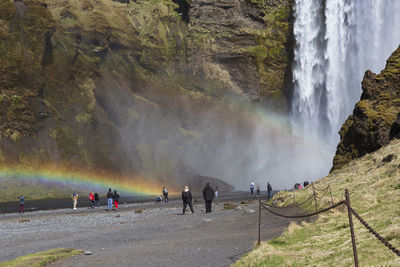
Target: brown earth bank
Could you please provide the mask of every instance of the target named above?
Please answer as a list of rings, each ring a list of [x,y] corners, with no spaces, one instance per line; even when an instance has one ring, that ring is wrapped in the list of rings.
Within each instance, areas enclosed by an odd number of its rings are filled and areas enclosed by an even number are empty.
[[[400,98],[400,46],[388,59],[385,69],[379,74],[375,74],[370,71],[367,71],[362,82],[362,88],[363,92],[360,100],[355,106],[353,114],[349,116],[339,132],[341,140],[338,145],[336,154],[333,161],[333,166],[331,171],[338,169],[353,159],[361,157],[378,149],[388,144],[394,138],[399,137]]]
[[[167,204],[147,206],[141,204],[123,205],[119,211],[107,212],[103,210],[82,208],[75,211],[71,210],[38,211],[23,215],[9,214],[0,216],[2,241],[0,245],[0,260],[4,261],[23,255],[59,247],[72,247],[92,251],[92,256],[84,255],[58,262],[51,266],[86,266],[90,265],[103,266],[115,265],[120,266],[229,266],[244,253],[248,251],[254,246],[257,239],[258,218],[256,201],[233,202],[232,209],[224,209],[224,201],[214,201],[213,212],[209,214],[204,213],[204,203],[194,204],[195,213],[188,212],[182,216],[182,206],[180,201],[172,201]],[[267,240],[280,234],[290,221],[263,213],[261,221],[262,240]]]

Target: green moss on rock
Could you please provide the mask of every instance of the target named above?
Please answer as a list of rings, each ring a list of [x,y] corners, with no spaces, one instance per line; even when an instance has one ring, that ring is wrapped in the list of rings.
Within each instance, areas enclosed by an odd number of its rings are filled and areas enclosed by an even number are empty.
[[[333,163],[332,171],[341,167],[355,158],[363,156],[376,150],[389,143],[390,139],[389,137],[390,131],[400,111],[400,46],[391,56],[387,61],[386,67],[381,73],[377,75],[369,71],[366,72],[362,85],[363,92],[360,100],[356,105],[354,110],[342,127],[339,133],[341,138]]]

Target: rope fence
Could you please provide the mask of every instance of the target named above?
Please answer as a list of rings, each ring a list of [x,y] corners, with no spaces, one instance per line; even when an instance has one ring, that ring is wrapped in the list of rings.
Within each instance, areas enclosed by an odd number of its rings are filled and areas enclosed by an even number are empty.
[[[317,193],[315,194],[316,198],[322,199],[323,198],[329,193],[328,189],[326,192],[325,190],[325,193],[321,196],[320,197]]]
[[[338,207],[344,204],[347,206],[349,220],[349,224],[351,235],[354,260],[355,266],[358,267],[358,258],[355,238],[355,234],[353,225],[352,216],[353,215],[360,221],[362,225],[368,229],[371,234],[372,234],[380,241],[389,249],[398,256],[400,257],[400,250],[396,248],[391,244],[368,224],[350,205],[350,200],[349,193],[348,189],[345,189],[345,200],[342,200],[336,203],[333,202],[333,198],[330,186],[329,184],[325,189],[321,190],[317,190],[321,192],[327,190],[322,196],[318,196],[315,192],[316,188],[312,185],[313,189],[313,193],[307,199],[301,203],[294,206],[290,206],[282,207],[272,206],[261,202],[261,198],[259,198],[259,222],[258,245],[260,245],[261,227],[261,208],[262,208],[275,215],[280,217],[296,219],[301,218],[305,218],[317,215]],[[315,202],[316,210],[315,212],[301,215],[288,215],[282,214],[273,210],[275,208],[290,208],[299,207],[306,202],[312,198],[314,198]],[[317,198],[321,199],[328,194],[329,191],[331,197],[332,205],[326,208],[318,210],[317,202]]]
[[[347,203],[343,200],[335,204],[334,205],[321,210],[317,211],[316,212],[303,215],[286,215],[280,214],[272,210],[265,204],[261,204],[263,208],[272,213],[278,216],[288,218],[304,218],[314,216],[328,211],[341,205]]]
[[[297,207],[299,208],[314,197],[314,196],[312,193],[308,198],[300,203],[296,204],[292,203],[294,204],[290,204],[287,206],[275,206],[267,205],[270,207],[282,209],[287,209]]]
[[[316,187],[315,186],[313,183],[311,183],[313,188],[317,191],[322,192],[328,189],[330,187],[328,186],[322,189],[320,189]]]
[[[387,247],[392,251],[398,256],[400,256],[400,250],[396,248],[391,244],[384,238],[378,233],[362,218],[354,209],[350,208],[353,215],[368,229],[370,233],[371,233]]]

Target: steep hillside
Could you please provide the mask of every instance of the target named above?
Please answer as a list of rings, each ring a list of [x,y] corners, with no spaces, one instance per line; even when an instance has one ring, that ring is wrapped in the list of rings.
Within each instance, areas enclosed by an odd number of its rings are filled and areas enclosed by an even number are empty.
[[[370,71],[366,71],[362,84],[363,93],[360,100],[356,105],[352,114],[348,118],[341,128],[340,133],[341,140],[337,148],[336,156],[334,157],[332,170],[338,169],[353,159],[357,158],[374,151],[389,143],[389,141],[399,133],[399,121],[395,122],[400,115],[400,46],[391,56],[388,60],[385,68],[378,76]]]
[[[118,172],[145,173],[164,178],[177,173],[191,173],[190,169],[179,163],[183,147],[199,139],[206,140],[208,136],[200,136],[209,129],[201,123],[209,113],[215,113],[214,126],[226,119],[226,115],[237,116],[226,104],[230,99],[263,105],[283,112],[287,111],[286,102],[290,94],[291,30],[291,0],[258,1],[254,0],[151,0],[123,1],[101,0],[39,0],[0,0],[0,144],[0,162],[4,165],[15,163],[26,165],[42,165],[50,162],[83,169],[100,168]]]
[[[375,152],[352,161],[340,169],[333,171],[330,175],[315,182],[315,187],[321,190],[331,185],[334,203],[344,199],[344,189],[349,189],[352,206],[367,223],[395,247],[400,249],[400,140],[396,139],[386,146]],[[261,246],[242,258],[235,266],[354,266],[352,247],[347,209],[343,206],[319,215],[312,221],[292,222],[285,233],[281,236],[261,244]],[[353,216],[359,261],[360,266],[399,266],[400,258],[390,250],[373,235]],[[293,192],[281,192],[274,196],[272,203],[276,205],[283,206],[304,202],[313,192],[312,187],[295,191],[295,200]],[[318,192],[319,197],[318,201],[319,209],[331,206],[331,196],[325,192]],[[306,212],[315,212],[314,202],[311,200],[302,205]],[[285,214],[284,209],[276,209],[277,212]]]

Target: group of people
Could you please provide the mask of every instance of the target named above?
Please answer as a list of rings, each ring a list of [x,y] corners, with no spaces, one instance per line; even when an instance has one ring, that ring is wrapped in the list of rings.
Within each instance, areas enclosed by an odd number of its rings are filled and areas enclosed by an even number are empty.
[[[215,190],[211,187],[210,183],[206,183],[206,185],[203,190],[203,198],[205,202],[206,213],[211,213],[212,211],[212,201],[217,198],[218,198],[218,192],[219,194],[218,187],[215,188]],[[194,213],[194,211],[192,201],[192,194],[188,186],[185,186],[184,191],[183,189],[182,194],[183,208],[182,215],[185,214],[187,206],[189,206],[191,212]]]
[[[94,195],[92,191],[90,194],[89,192],[89,196],[88,198],[90,202],[90,207],[93,208],[94,208],[94,206],[100,207],[100,203],[99,196],[98,192],[95,192]]]
[[[167,186],[163,186],[162,192],[162,196],[160,195],[157,196],[156,201],[157,203],[161,203],[163,200],[164,198],[164,202],[167,203],[169,201],[168,196],[168,191],[166,187]]]
[[[272,187],[270,183],[269,182],[268,180],[267,185],[267,199],[270,199],[272,196]],[[252,198],[254,195],[254,193],[255,185],[253,181],[250,185],[250,192]],[[256,195],[259,196],[260,196],[261,192],[260,190],[260,186],[258,183],[256,186]]]
[[[111,212],[113,204],[115,205],[116,210],[118,210],[118,205],[120,196],[116,190],[115,189],[114,193],[110,187],[107,193],[107,210]],[[90,203],[90,208],[94,208],[95,206],[100,207],[100,200],[98,192],[92,193],[94,192],[90,192],[88,198],[88,199]],[[71,196],[72,201],[73,199],[73,208],[75,211],[78,201],[79,195],[76,191]]]
[[[295,190],[304,188],[309,185],[309,182],[308,181],[304,181],[303,184],[303,188],[301,184],[302,183],[295,183],[294,188]]]
[[[208,182],[203,190],[203,199],[205,200],[206,208],[206,213],[211,213],[212,207],[212,202],[213,200],[218,198],[219,191],[217,186],[215,187],[215,191],[210,185]],[[193,205],[192,200],[192,194],[190,188],[189,190],[189,186],[185,186],[183,191],[181,195],[183,203],[183,210],[182,214],[185,214],[187,207],[189,206],[191,212],[194,213]],[[166,204],[168,201],[168,191],[165,185],[163,188],[162,193],[163,197],[160,195],[157,196],[156,201],[157,204],[161,203],[163,200]]]

